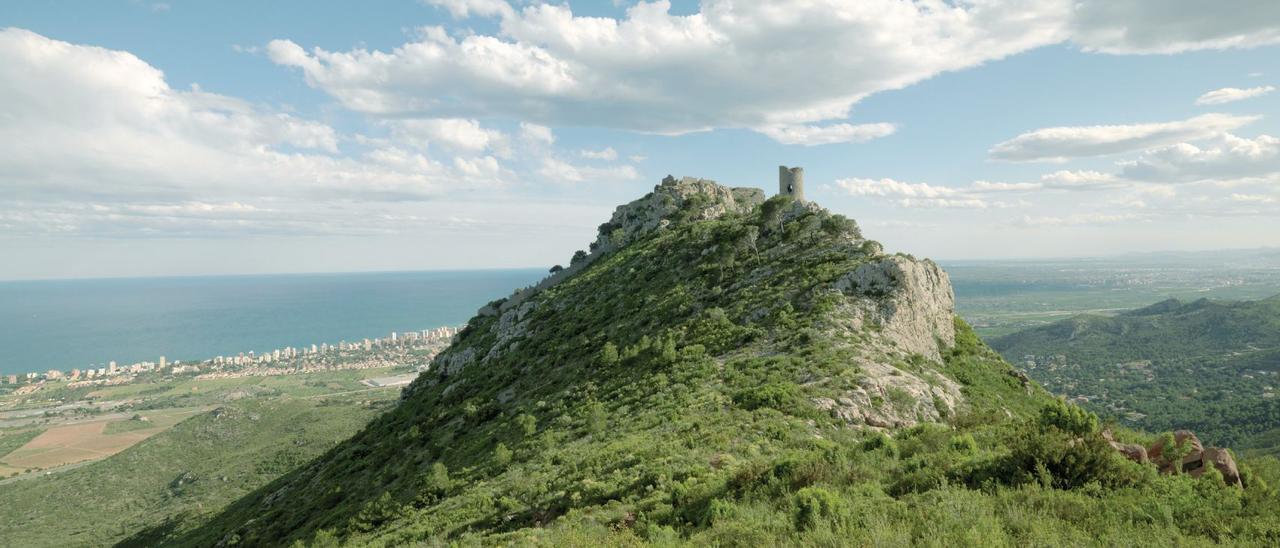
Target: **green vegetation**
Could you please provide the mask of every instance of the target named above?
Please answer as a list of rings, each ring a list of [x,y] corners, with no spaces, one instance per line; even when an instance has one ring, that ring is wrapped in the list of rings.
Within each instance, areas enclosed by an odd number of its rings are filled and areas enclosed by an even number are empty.
[[[1186,303],[1173,299],[1111,317],[1083,315],[991,340],[991,345],[1053,391],[1078,399],[1089,409],[1127,425],[1154,431],[1192,429],[1207,442],[1274,453],[1280,448],[1280,295],[1259,301],[1217,302],[1204,299]]]
[[[155,428],[159,425],[153,423],[150,418],[140,415],[135,415],[127,420],[110,422],[103,429],[104,434],[114,434]]]
[[[956,342],[936,361],[918,355],[892,362],[899,372],[958,382],[968,404],[948,411],[944,421],[883,432],[851,428],[846,420],[814,404],[857,387],[865,374],[859,360],[880,360],[878,326],[850,329],[843,295],[830,289],[836,280],[872,258],[876,246],[862,243],[852,221],[774,199],[747,215],[692,222],[705,202],[692,201],[669,228],[610,253],[520,307],[521,329],[509,317],[475,317],[445,357],[472,362],[460,370],[445,367],[415,382],[405,400],[351,439],[235,503],[202,527],[166,541],[178,545],[402,546],[416,544],[670,545],[685,542],[697,545],[1198,545],[1222,542],[1273,546],[1280,541],[1280,464],[1268,458],[1242,464],[1248,489],[1229,487],[1216,477],[1159,476],[1153,467],[1125,460],[1107,445],[1095,416],[1056,400],[1033,384],[1027,385],[958,318]],[[887,393],[875,405],[910,406],[915,398],[906,393]],[[1154,442],[1143,434],[1121,430],[1121,437]]]
[[[1267,298],[1280,290],[1280,251],[1273,249],[1254,249],[1140,254],[1093,258],[987,261],[957,261],[944,264],[955,288],[958,312],[986,339],[1044,325],[1080,314],[1108,315],[1145,306],[1172,297],[1181,299],[1250,300]]]
[[[4,456],[21,447],[36,437],[45,430],[41,428],[29,428],[9,431],[0,431],[0,463],[2,463]]]
[[[380,401],[337,398],[306,400],[284,398],[239,400],[185,421],[114,456],[83,467],[44,477],[0,484],[0,544],[7,546],[102,546],[124,541],[124,545],[151,546],[167,535],[180,533],[244,494],[313,459],[359,429],[379,411],[386,408],[395,392],[383,392]],[[123,421],[114,424],[151,424],[143,421]]]

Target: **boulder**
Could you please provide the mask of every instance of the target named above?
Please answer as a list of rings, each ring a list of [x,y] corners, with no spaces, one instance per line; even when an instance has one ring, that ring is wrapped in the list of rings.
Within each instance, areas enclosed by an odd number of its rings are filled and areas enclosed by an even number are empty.
[[[1226,449],[1210,447],[1203,450],[1201,454],[1200,466],[1189,471],[1190,476],[1198,477],[1204,474],[1211,465],[1221,473],[1226,484],[1231,485],[1242,486],[1241,478],[1234,459]]]
[[[1140,463],[1145,463],[1149,462],[1148,450],[1139,444],[1127,444],[1116,441],[1111,430],[1107,429],[1102,432],[1102,436],[1109,444],[1114,449],[1119,452],[1126,458],[1132,461]]]
[[[1129,460],[1140,463],[1145,463],[1149,462],[1147,451],[1144,447],[1138,444],[1127,444],[1116,442],[1110,442],[1111,446],[1118,451]]]
[[[1174,433],[1175,444],[1181,448],[1190,443],[1190,451],[1183,457],[1180,469],[1187,470],[1191,464],[1201,460],[1201,454],[1204,450],[1202,443],[1194,433],[1188,430],[1179,430]],[[1148,458],[1159,465],[1162,473],[1173,473],[1175,465],[1163,458],[1164,445],[1158,441],[1147,449]]]

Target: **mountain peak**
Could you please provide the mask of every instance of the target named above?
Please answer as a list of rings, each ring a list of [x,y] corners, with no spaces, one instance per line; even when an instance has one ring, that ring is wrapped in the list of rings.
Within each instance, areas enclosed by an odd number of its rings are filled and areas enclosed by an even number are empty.
[[[808,447],[816,440],[913,427],[966,413],[972,406],[1014,408],[1043,395],[986,349],[957,319],[949,276],[931,261],[884,253],[878,243],[865,239],[854,221],[797,198],[794,177],[790,193],[766,199],[760,189],[727,187],[705,179],[668,177],[643,197],[616,208],[591,247],[543,281],[484,307],[404,393],[399,407],[320,460],[246,501],[204,533],[212,544],[231,536],[249,544],[301,536],[370,517],[350,532],[392,544],[411,538],[384,537],[383,522],[402,519],[379,508],[412,503],[426,512],[448,512],[431,530],[455,535],[481,521],[489,532],[536,525],[574,508],[595,506],[607,499],[593,487],[605,473],[586,458],[628,477],[626,490],[662,488],[710,462],[763,458]],[[495,504],[488,486],[518,464],[523,474],[555,485]],[[438,464],[449,470],[457,487],[420,486],[416,477]],[[990,384],[977,402],[964,393],[969,382]],[[446,508],[474,505],[481,514],[463,519]],[[679,525],[688,519],[666,513],[654,518]],[[664,463],[662,473],[648,470],[649,463]],[[451,494],[447,504],[436,499],[441,491]],[[538,508],[513,515],[512,507]]]

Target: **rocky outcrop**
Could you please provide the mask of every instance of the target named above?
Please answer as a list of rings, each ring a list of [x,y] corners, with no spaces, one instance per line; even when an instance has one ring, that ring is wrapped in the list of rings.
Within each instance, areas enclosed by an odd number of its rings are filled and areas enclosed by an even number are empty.
[[[1204,448],[1201,442],[1193,432],[1186,430],[1179,430],[1173,433],[1175,447],[1188,451],[1181,461],[1181,469],[1186,470],[1188,464],[1198,460]],[[1162,441],[1158,441],[1147,449],[1148,456],[1151,460],[1160,464],[1162,473],[1173,473],[1176,464],[1164,454],[1169,449]]]
[[[1128,459],[1135,462],[1144,463],[1149,462],[1149,456],[1146,448],[1138,444],[1128,444],[1119,442],[1115,440],[1110,430],[1104,430],[1101,435],[1109,444],[1114,449],[1119,452]]]
[[[863,322],[880,329],[886,339],[894,341],[898,348],[908,353],[916,353],[940,361],[942,349],[955,344],[954,316],[954,294],[947,274],[930,260],[919,260],[901,255],[894,255],[863,264],[837,281],[835,287],[847,295],[859,298],[864,310]]]
[[[869,360],[862,360],[857,364],[862,374],[857,387],[836,398],[816,398],[812,400],[815,406],[850,425],[875,429],[885,429],[911,427],[922,422],[937,422],[952,416],[963,401],[959,385],[944,376],[928,373],[916,374],[904,371],[890,365]]]
[[[1201,453],[1200,465],[1187,471],[1191,476],[1198,477],[1204,474],[1211,466],[1219,471],[1222,475],[1225,483],[1229,485],[1243,485],[1239,471],[1233,457],[1226,449],[1209,447]]]
[[[833,282],[811,290],[840,294],[839,305],[824,318],[836,339],[858,347],[858,382],[853,389],[844,388],[813,400],[818,407],[856,427],[897,428],[946,419],[964,403],[959,384],[927,367],[907,367],[914,354],[939,362],[945,349],[954,345],[954,294],[948,277],[934,262],[903,255],[885,255],[877,243],[863,239],[852,220],[837,218],[813,202],[790,201],[767,214],[771,230],[783,230],[791,223],[832,222],[842,237],[824,249],[830,253],[845,253],[858,259],[857,266]],[[578,256],[570,266],[532,286],[484,307],[478,315],[497,318],[483,325],[494,341],[482,350],[444,351],[432,366],[446,378],[469,366],[495,362],[528,335],[539,307],[551,305],[537,298],[541,292],[586,269],[599,257],[680,224],[711,220],[730,215],[749,214],[766,201],[760,189],[724,187],[710,180],[687,177],[678,179],[668,176],[650,193],[615,210],[609,221],[601,225],[590,253]],[[773,271],[767,262],[789,260],[806,252],[794,243],[783,243],[763,251],[766,265],[740,279],[739,284],[759,283]],[[761,317],[770,311],[763,306]]]
[[[499,317],[492,328],[497,339],[484,356],[446,351],[440,354],[433,363],[433,368],[448,376],[473,363],[490,361],[498,357],[516,339],[526,333],[528,320],[536,304],[533,297],[580,272],[601,256],[654,233],[666,229],[676,222],[692,222],[716,219],[727,214],[745,214],[766,200],[763,191],[756,188],[733,188],[722,186],[711,180],[688,177],[677,179],[668,175],[654,190],[641,198],[616,208],[610,220],[599,227],[596,241],[590,245],[591,252],[575,258],[569,265],[532,286],[516,290],[507,298],[487,304],[476,312],[478,316]]]
[[[1219,472],[1226,484],[1244,487],[1243,481],[1233,457],[1229,451],[1223,448],[1205,447],[1193,432],[1186,430],[1179,430],[1173,433],[1173,447],[1169,447],[1163,439],[1147,448],[1134,444],[1120,444],[1113,439],[1110,431],[1104,431],[1103,436],[1114,448],[1130,460],[1143,463],[1150,462],[1157,466],[1162,474],[1185,473],[1193,477],[1199,477],[1207,473],[1211,467]],[[1186,452],[1182,459],[1176,459],[1169,455],[1174,446],[1181,452]]]
[[[684,212],[683,220],[696,221],[715,219],[729,213],[745,213],[766,200],[763,191],[756,188],[731,188],[720,185],[711,180],[686,177],[678,179],[668,175],[652,192],[637,200],[617,207],[609,221],[599,227],[596,241],[592,245],[593,252],[605,252],[619,248],[659,230],[665,229],[676,220],[677,213]]]

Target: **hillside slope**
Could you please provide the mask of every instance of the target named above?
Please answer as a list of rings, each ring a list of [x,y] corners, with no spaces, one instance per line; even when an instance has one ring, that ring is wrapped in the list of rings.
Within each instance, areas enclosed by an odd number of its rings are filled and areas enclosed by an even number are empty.
[[[1132,425],[1151,430],[1189,428],[1205,433],[1206,440],[1238,447],[1267,448],[1280,432],[1280,326],[1280,295],[1259,301],[1217,302],[1204,299],[1188,302],[1171,299],[1112,317],[1079,316],[991,340],[991,345],[1053,391],[1075,398],[1087,407]]]
[[[384,406],[340,398],[321,401],[282,398],[241,400],[189,419],[118,454],[83,467],[43,477],[0,485],[0,546],[40,547],[103,546],[128,540],[138,546],[152,545],[159,537],[186,529],[229,503],[315,457],[358,430]],[[144,529],[149,534],[129,538]]]
[[[848,219],[788,198],[764,199],[759,190],[726,188],[704,180],[667,178],[654,192],[617,210],[590,249],[544,282],[484,307],[426,374],[407,389],[400,404],[343,445],[234,504],[204,527],[171,542],[179,546],[288,545],[536,544],[586,546],[682,542],[737,545],[815,544],[1128,544],[1233,538],[1254,542],[1280,539],[1276,498],[1263,477],[1275,478],[1272,460],[1244,473],[1250,486],[1245,491],[1214,478],[1158,477],[1154,467],[1125,461],[1108,445],[1094,417],[1057,402],[986,348],[954,313],[948,276],[930,261],[885,254]]]

